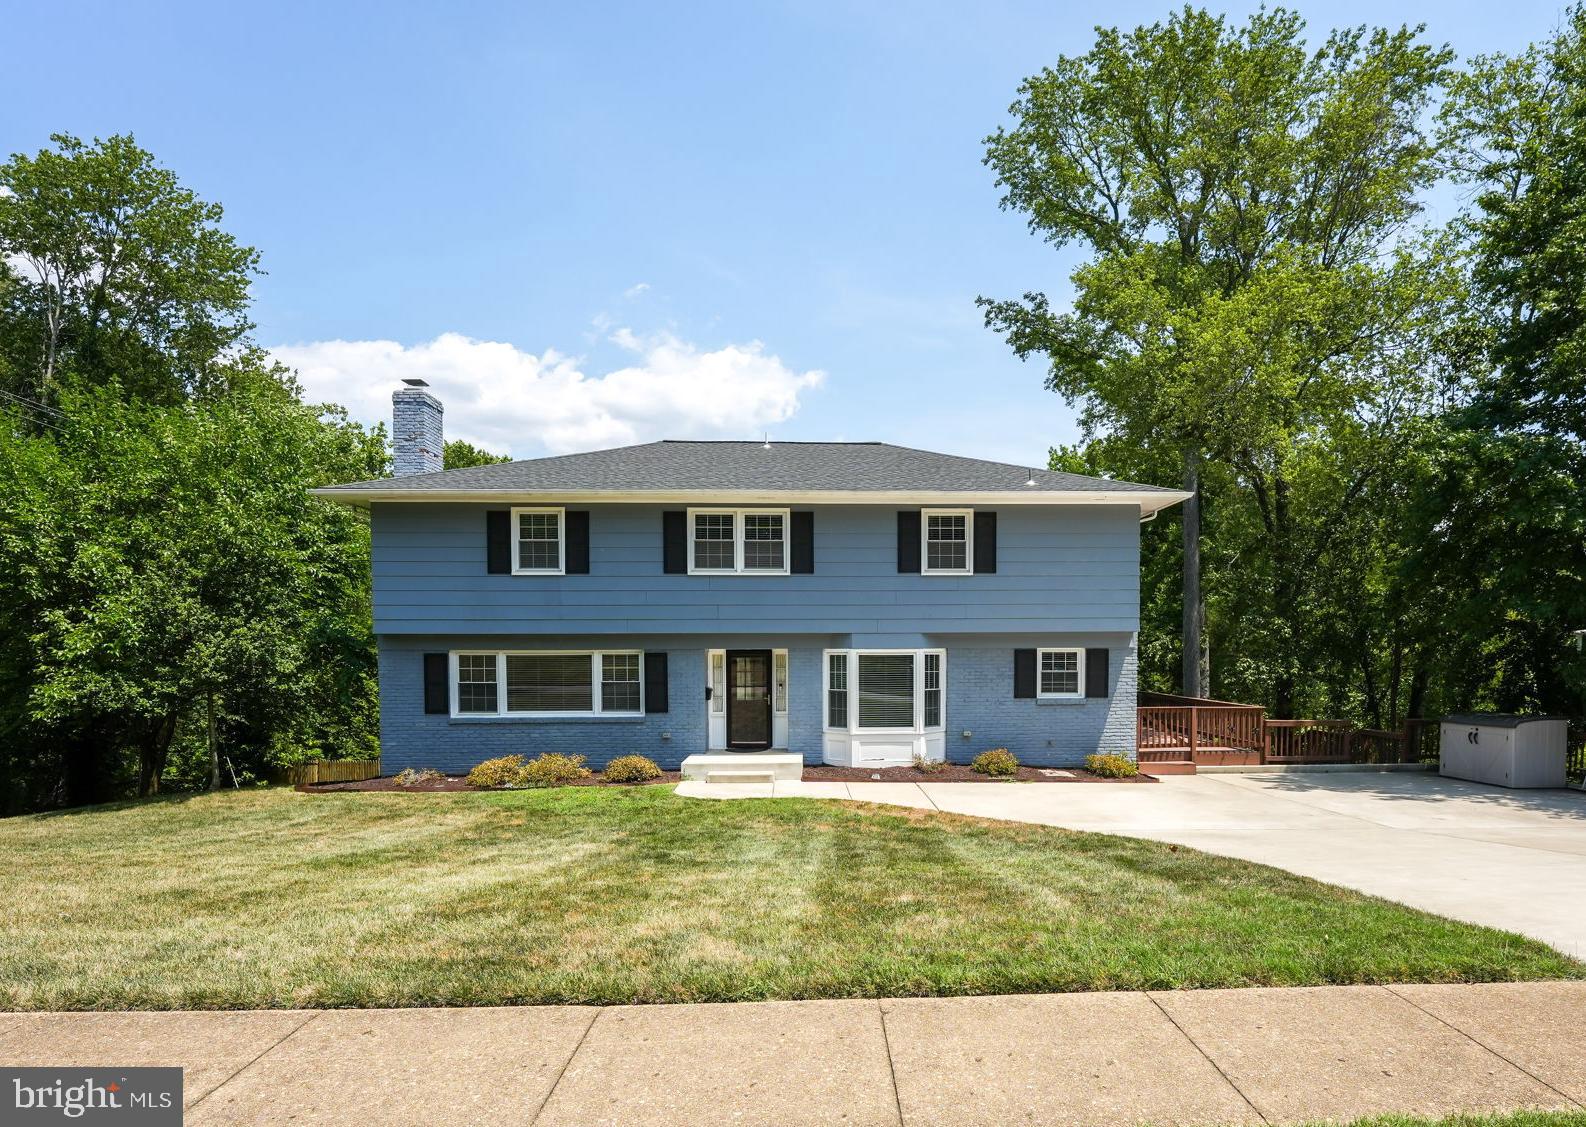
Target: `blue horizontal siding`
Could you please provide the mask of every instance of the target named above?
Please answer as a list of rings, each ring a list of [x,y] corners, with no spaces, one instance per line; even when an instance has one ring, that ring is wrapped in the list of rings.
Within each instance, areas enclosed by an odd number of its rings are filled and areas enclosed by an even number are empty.
[[[899,634],[922,632],[993,633],[1008,631],[1134,632],[1138,621],[1138,516],[1133,506],[1030,506],[998,510],[998,572],[966,578],[897,574],[895,506],[815,506],[815,574],[791,576],[678,576],[661,572],[661,505],[590,505],[591,574],[576,576],[493,576],[485,572],[485,504],[374,504],[372,515],[375,630],[381,634],[530,634],[719,633],[726,625],[739,632]]]

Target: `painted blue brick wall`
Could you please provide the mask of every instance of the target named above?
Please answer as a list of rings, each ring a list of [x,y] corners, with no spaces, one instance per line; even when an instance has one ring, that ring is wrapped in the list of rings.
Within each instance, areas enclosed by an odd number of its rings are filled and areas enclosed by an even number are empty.
[[[422,637],[386,636],[380,642],[382,767],[388,775],[412,766],[460,773],[487,757],[555,751],[585,755],[595,769],[619,754],[644,754],[670,770],[707,745],[705,694],[707,648],[786,648],[789,652],[789,747],[811,764],[821,762],[823,718],[822,683],[823,649],[848,643],[836,637],[731,636],[702,643],[688,636],[660,635],[624,637],[620,644],[668,652],[669,712],[636,719],[545,720],[448,717],[423,713],[422,656],[425,652],[487,647],[567,649],[599,647],[599,636],[514,637],[455,635]],[[1133,755],[1136,664],[1132,636],[1061,635],[1045,636],[1011,635],[959,643],[944,637],[924,637],[920,644],[948,649],[947,712],[948,758],[961,763],[989,747],[1005,747],[1031,765],[1072,765],[1098,749]],[[1110,646],[1111,695],[1105,699],[1050,703],[1012,698],[1012,654],[1015,647],[1038,645]]]
[[[1009,506],[998,510],[998,573],[963,577],[900,575],[896,569],[896,506],[814,506],[815,574],[783,576],[695,576],[662,574],[661,514],[666,505],[586,505],[590,515],[590,574],[574,576],[489,575],[486,571],[485,504],[375,504],[372,508],[374,621],[378,634],[601,634],[605,635],[754,633],[850,635],[880,646],[882,639],[927,633],[1078,632],[1134,632],[1138,627],[1139,511],[1130,506]]]
[[[1134,646],[1109,644],[1109,697],[1058,701],[1012,698],[1013,645],[988,644],[948,647],[948,759],[964,763],[983,750],[1004,746],[1024,764],[1036,766],[1077,766],[1088,755],[1102,750],[1135,758],[1137,658]],[[1076,639],[1068,641],[1042,641],[1043,645],[1102,645],[1100,639]],[[973,735],[966,739],[961,733],[967,729]]]

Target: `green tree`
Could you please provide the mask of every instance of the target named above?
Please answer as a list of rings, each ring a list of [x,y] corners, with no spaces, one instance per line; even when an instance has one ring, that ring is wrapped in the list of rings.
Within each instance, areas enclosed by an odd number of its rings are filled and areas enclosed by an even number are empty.
[[[365,708],[375,658],[367,624],[368,536],[358,515],[309,496],[312,486],[379,475],[384,466],[383,436],[303,406],[279,373],[256,370],[230,373],[227,393],[177,405],[125,403],[116,387],[66,389],[42,436],[9,414],[0,426],[0,611],[6,634],[21,644],[31,675],[17,706],[27,720],[52,733],[78,733],[77,759],[66,762],[72,798],[103,798],[116,777],[111,761],[122,746],[136,751],[138,793],[156,792],[183,715],[218,704],[231,727],[254,732],[250,766],[257,767],[286,738],[306,739],[351,726],[347,718]],[[83,740],[94,731],[106,737],[91,746]],[[218,759],[203,774],[215,780]]]
[[[1463,677],[1450,687],[1455,705],[1580,711],[1586,663],[1565,645],[1570,631],[1586,625],[1586,289],[1586,12],[1576,6],[1555,39],[1513,57],[1479,57],[1455,80],[1441,117],[1454,176],[1476,190],[1475,209],[1461,226],[1470,239],[1474,296],[1469,335],[1479,354],[1445,422],[1446,431],[1422,515],[1420,549],[1414,561],[1420,581],[1458,593],[1449,610],[1449,632],[1467,640]]]
[[[1446,311],[1448,278],[1439,244],[1408,245],[1404,233],[1438,167],[1421,121],[1448,68],[1449,52],[1420,43],[1417,30],[1337,30],[1313,51],[1304,47],[1302,20],[1284,9],[1257,12],[1241,27],[1188,7],[1165,22],[1126,33],[1098,28],[1096,46],[1025,81],[1011,110],[1015,122],[988,137],[986,161],[996,172],[1005,207],[1025,213],[1032,231],[1057,247],[1078,243],[1088,256],[1072,274],[1073,299],[1065,310],[1037,291],[1016,300],[981,299],[987,321],[1021,357],[1046,356],[1049,388],[1082,405],[1086,430],[1171,456],[1194,500],[1182,511],[1182,685],[1188,694],[1208,691],[1203,669],[1200,504],[1208,462],[1228,467],[1230,488],[1255,522],[1237,548],[1246,582],[1241,595],[1261,599],[1271,629],[1267,699],[1283,715],[1293,708],[1312,592],[1307,589],[1343,515],[1394,456],[1398,423],[1427,401],[1427,335]],[[1344,454],[1365,458],[1340,475]]]
[[[443,468],[447,470],[504,463],[511,461],[510,456],[494,454],[460,439],[454,439],[445,441],[443,456]]]
[[[250,281],[257,272],[258,255],[220,229],[221,207],[199,199],[129,136],[119,135],[90,144],[63,134],[54,136],[55,147],[30,156],[16,154],[0,168],[0,262],[9,263],[7,283],[0,287],[4,390],[53,404],[64,372],[101,382],[115,380],[129,396],[171,403],[224,374],[224,358],[252,329],[246,315]]]

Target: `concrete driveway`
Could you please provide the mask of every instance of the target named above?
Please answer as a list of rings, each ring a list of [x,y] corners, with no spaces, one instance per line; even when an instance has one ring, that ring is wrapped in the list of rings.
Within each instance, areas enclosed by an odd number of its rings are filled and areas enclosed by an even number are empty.
[[[1165,841],[1267,864],[1451,917],[1530,935],[1572,955],[1586,957],[1586,794],[1575,791],[1513,791],[1418,773],[1322,773],[1205,774],[1165,777],[1158,785],[1036,784],[998,786],[978,783],[846,784],[848,797]]]

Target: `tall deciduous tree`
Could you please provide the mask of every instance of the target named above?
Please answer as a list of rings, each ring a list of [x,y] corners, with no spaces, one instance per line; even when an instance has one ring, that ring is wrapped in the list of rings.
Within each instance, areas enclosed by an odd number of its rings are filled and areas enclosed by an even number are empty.
[[[1300,644],[1307,578],[1328,543],[1330,518],[1355,503],[1380,466],[1372,457],[1322,497],[1297,489],[1297,476],[1330,443],[1380,448],[1398,416],[1425,391],[1419,343],[1441,308],[1441,262],[1401,246],[1420,191],[1438,175],[1421,121],[1451,59],[1409,29],[1334,31],[1317,50],[1307,50],[1299,17],[1282,9],[1258,12],[1241,27],[1188,7],[1165,22],[1126,33],[1101,29],[1090,53],[1062,59],[1021,86],[1011,125],[989,136],[986,161],[996,172],[1005,207],[1025,213],[1032,231],[1058,247],[1077,243],[1088,256],[1072,274],[1073,298],[1065,309],[1037,291],[1016,300],[982,300],[988,326],[1004,334],[1019,356],[1046,356],[1049,388],[1083,404],[1086,429],[1172,452],[1186,489],[1199,495],[1207,462],[1226,464],[1260,520],[1264,593],[1277,626],[1276,650]],[[1200,507],[1192,501],[1183,512],[1183,690],[1203,694]],[[1292,708],[1297,667],[1274,673],[1270,701],[1282,714]]]
[[[1428,494],[1418,561],[1423,579],[1458,591],[1449,613],[1450,633],[1477,640],[1466,697],[1503,707],[1579,711],[1586,661],[1565,647],[1570,631],[1586,626],[1586,257],[1586,11],[1576,6],[1554,40],[1513,57],[1479,57],[1455,81],[1441,117],[1455,175],[1478,192],[1469,224],[1475,296],[1473,337],[1486,348],[1486,363],[1474,367],[1461,404],[1449,414],[1434,487]]]
[[[129,136],[118,135],[89,144],[65,134],[53,136],[55,147],[30,156],[18,153],[0,167],[0,262],[9,262],[11,273],[0,294],[7,332],[0,339],[0,377],[11,392],[53,403],[64,372],[100,381],[115,380],[129,396],[171,402],[221,377],[224,357],[251,329],[246,313],[250,280],[257,271],[257,254],[220,228],[221,207],[198,198]]]

